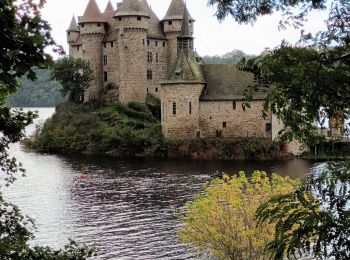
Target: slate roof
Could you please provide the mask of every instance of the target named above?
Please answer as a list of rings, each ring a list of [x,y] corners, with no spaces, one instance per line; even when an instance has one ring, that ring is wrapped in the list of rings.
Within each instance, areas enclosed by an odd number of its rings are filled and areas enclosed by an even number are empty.
[[[176,62],[174,63],[165,80],[162,84],[204,84],[205,80],[203,74],[200,64],[198,64],[193,54],[193,52],[188,58],[182,50],[177,58]]]
[[[161,28],[160,21],[156,14],[153,11],[150,7],[147,2],[147,0],[142,0],[142,2],[150,18],[148,21],[148,38],[165,39],[165,36]]]
[[[172,0],[172,1],[165,16],[162,20],[162,21],[173,20],[182,20],[183,16],[184,9],[185,9],[188,15],[189,19],[189,21],[195,21],[190,15],[183,0]]]
[[[142,16],[149,17],[149,15],[143,3],[143,1],[139,0],[123,0],[123,1],[117,11],[115,12],[114,17],[129,16]]]
[[[253,83],[253,75],[247,72],[241,71],[235,65],[227,64],[202,64],[201,67],[207,84],[202,93],[200,100],[203,101],[213,101],[236,100],[242,100],[244,97],[244,91],[248,85]],[[258,92],[252,98],[256,100],[261,100],[266,97],[266,93]]]
[[[79,29],[75,18],[74,15],[73,15],[70,25],[67,31],[68,32],[79,32]]]
[[[87,6],[83,16],[79,23],[91,23],[102,22],[100,23],[106,22],[106,20],[103,16],[95,0],[89,0],[89,2]]]

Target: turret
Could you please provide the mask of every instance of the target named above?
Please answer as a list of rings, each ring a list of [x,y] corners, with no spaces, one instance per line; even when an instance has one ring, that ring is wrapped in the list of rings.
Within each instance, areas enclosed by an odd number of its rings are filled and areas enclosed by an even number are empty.
[[[95,0],[89,0],[89,2],[83,16],[79,21],[80,29],[80,33],[82,41],[82,45],[83,59],[90,62],[90,66],[94,73],[94,79],[85,94],[85,101],[99,99],[101,91],[103,87],[103,81],[102,77],[103,73],[102,59],[103,61],[102,46],[102,42],[106,32],[107,22],[98,7]]]
[[[169,68],[175,60],[177,56],[177,37],[181,32],[183,16],[184,12],[187,14],[189,23],[189,32],[191,36],[193,33],[193,24],[195,20],[191,17],[183,0],[172,0],[172,1],[165,16],[162,20],[163,29],[166,37],[168,40],[168,55],[169,59],[168,64]]]
[[[177,38],[177,51],[178,53],[182,52],[188,57],[190,56],[188,55],[193,55],[193,38],[190,32],[190,22],[188,13],[186,9],[184,9],[183,17],[182,22],[181,32],[180,34]]]
[[[73,16],[70,25],[66,32],[67,32],[67,40],[69,47],[69,55],[72,56],[73,54],[73,50],[72,46],[76,41],[77,40],[80,33],[79,28],[76,22],[74,15]]]
[[[150,17],[143,2],[139,0],[125,0],[120,4],[118,4],[118,8],[114,15],[118,36],[118,40],[119,66],[120,81],[119,86],[119,99],[123,104],[132,101],[144,102],[146,97],[147,89],[147,53],[146,49],[147,45],[148,21]]]

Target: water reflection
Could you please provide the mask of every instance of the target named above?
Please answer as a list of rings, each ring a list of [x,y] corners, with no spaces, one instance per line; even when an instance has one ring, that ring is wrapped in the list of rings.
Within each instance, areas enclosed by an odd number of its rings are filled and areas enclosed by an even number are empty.
[[[192,250],[179,243],[175,230],[179,225],[174,211],[192,199],[193,194],[200,192],[204,183],[212,178],[219,172],[236,173],[241,169],[249,173],[258,169],[270,172],[277,172],[294,177],[304,176],[314,164],[301,160],[273,162],[224,162],[190,161],[135,159],[125,160],[91,156],[59,156],[24,152],[18,144],[11,148],[11,153],[24,163],[28,177],[19,179],[9,190],[5,192],[6,198],[18,205],[24,212],[36,220],[38,228],[37,237],[35,243],[59,247],[65,244],[69,237],[81,242],[96,246],[99,251],[98,259],[122,258],[127,259],[193,259],[195,255]],[[86,177],[81,177],[81,171],[86,171]]]

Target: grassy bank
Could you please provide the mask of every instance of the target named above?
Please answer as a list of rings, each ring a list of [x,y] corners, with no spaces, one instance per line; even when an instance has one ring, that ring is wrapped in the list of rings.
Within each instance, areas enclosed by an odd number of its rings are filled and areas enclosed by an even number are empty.
[[[100,154],[118,157],[133,157],[137,156],[148,157],[175,158],[232,160],[255,159],[265,160],[285,157],[286,155],[278,145],[270,140],[261,138],[237,139],[214,139],[178,140],[174,141],[166,140],[162,134],[159,116],[159,104],[154,98],[143,104],[132,102],[127,105],[117,104],[82,104],[66,103],[57,107],[54,115],[29,138],[22,142],[28,148],[39,152],[60,153],[65,154],[69,153],[86,154]]]

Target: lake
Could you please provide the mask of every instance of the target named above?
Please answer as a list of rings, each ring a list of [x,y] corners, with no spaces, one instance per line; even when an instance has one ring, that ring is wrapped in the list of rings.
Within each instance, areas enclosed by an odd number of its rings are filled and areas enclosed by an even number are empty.
[[[40,154],[24,151],[19,144],[13,144],[10,149],[10,154],[22,162],[27,170],[27,177],[21,177],[9,188],[4,190],[4,197],[9,201],[19,206],[24,213],[35,219],[37,228],[35,244],[48,245],[57,248],[62,246],[68,242],[68,238],[94,246],[98,249],[98,255],[95,259],[189,259],[195,258],[194,250],[181,244],[176,235],[176,230],[180,227],[176,215],[176,211],[193,198],[194,194],[202,191],[203,184],[222,172],[233,174],[243,170],[249,173],[255,170],[264,170],[270,173],[275,172],[295,178],[304,176],[318,165],[309,161],[299,160],[259,162],[250,161],[240,162],[165,160],[141,159],[121,159],[92,156],[81,156]],[[36,123],[49,117],[54,113],[54,108],[37,108],[40,116]],[[31,133],[34,127],[30,126],[26,132]]]

